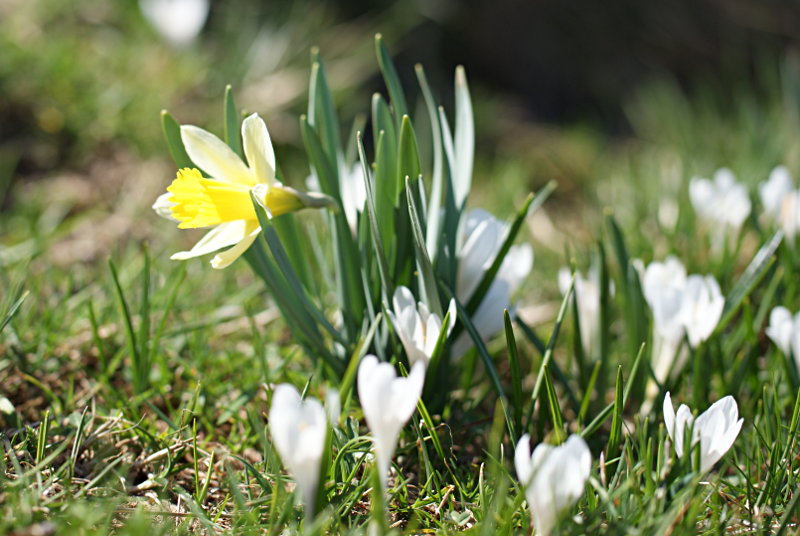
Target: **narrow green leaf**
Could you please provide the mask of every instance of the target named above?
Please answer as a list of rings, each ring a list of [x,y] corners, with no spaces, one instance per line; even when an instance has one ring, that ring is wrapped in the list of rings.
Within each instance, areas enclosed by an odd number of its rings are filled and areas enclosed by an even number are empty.
[[[600,428],[607,418],[613,414],[616,402],[613,402],[605,407],[594,418],[580,433],[583,438],[588,437]],[[641,361],[644,354],[645,345],[642,344],[638,353],[630,374],[629,379],[623,393],[623,401],[622,406],[625,406],[632,390],[633,383],[638,373]]]
[[[376,54],[379,66],[388,90],[395,116],[398,121],[404,115],[408,115],[408,109],[405,98],[395,66],[383,42],[383,38],[381,34],[376,34],[375,39]],[[399,121],[397,126],[399,127]]]
[[[341,194],[338,186],[337,173],[333,166],[324,149],[316,130],[310,124],[307,116],[301,116],[300,121],[301,129],[301,133],[308,158],[313,171],[319,180],[320,190],[324,193],[334,198],[339,203],[339,212],[343,212],[341,200]]]
[[[512,442],[516,442],[517,436],[507,405],[507,399],[494,363],[480,335],[470,319],[465,309],[449,288],[442,286],[442,290],[447,294],[448,298],[453,299],[455,303],[457,312],[457,318],[463,325],[472,340],[488,374],[502,408]]]
[[[750,294],[767,272],[769,268],[775,261],[774,255],[783,238],[783,231],[777,231],[769,241],[760,248],[740,278],[728,294],[720,321],[715,332],[721,331],[735,315],[742,303]]]
[[[463,206],[469,194],[471,187],[475,140],[474,135],[474,122],[470,95],[465,73],[463,66],[457,66],[455,76],[455,100],[456,112],[454,145],[457,173],[454,182],[454,193],[457,206]]]
[[[610,301],[610,279],[607,266],[605,249],[602,242],[598,240],[597,247],[596,267],[600,287],[599,292],[599,302],[600,307],[599,312],[599,325],[600,323],[598,346],[593,357],[594,360],[601,362],[602,366],[598,379],[597,388],[601,393],[606,391],[607,381],[607,376],[605,368],[610,351],[611,320]]]
[[[281,313],[287,320],[299,342],[314,350],[310,353],[312,358],[321,357],[337,374],[341,374],[344,369],[343,364],[330,355],[328,349],[324,346],[323,339],[315,324],[306,311],[302,309],[297,301],[288,289],[288,284],[273,260],[269,257],[264,239],[261,235],[243,255],[253,267],[254,272],[262,278],[273,297]]]
[[[554,437],[553,443],[558,444],[562,443],[565,438],[563,419],[557,395],[547,366],[544,370],[543,374],[545,391],[545,398],[544,402],[548,405]]]
[[[319,180],[322,191],[336,200],[339,206],[335,214],[328,215],[333,221],[331,225],[333,236],[334,253],[336,268],[337,291],[343,315],[345,338],[354,337],[366,309],[361,278],[361,269],[359,252],[343,210],[341,208],[341,196],[339,191],[336,172],[332,169],[316,132],[308,123],[307,117],[303,116],[301,120],[301,131],[305,147],[313,168]]]
[[[135,373],[139,378],[139,385],[147,386],[150,370],[150,265],[150,259],[148,250],[145,244],[143,248],[144,263],[142,271],[142,281],[141,300],[139,316],[139,334],[138,338],[139,348],[139,358]]]
[[[328,158],[331,165],[335,170],[338,178],[339,166],[343,157],[343,151],[341,142],[340,127],[331,92],[326,78],[324,66],[316,48],[312,52],[312,64],[309,89],[308,122],[318,132],[324,151]]]
[[[425,103],[431,126],[432,135],[433,153],[431,192],[428,205],[426,242],[429,255],[433,261],[438,253],[440,221],[440,212],[443,200],[443,150],[441,128],[435,102],[422,65],[416,64],[415,70]]]
[[[29,291],[22,291],[22,286],[19,286],[17,290],[17,296],[4,315],[2,321],[0,321],[0,334],[4,329],[8,325],[19,310],[22,304],[29,294]]]
[[[568,305],[573,294],[574,284],[575,277],[573,273],[568,289],[565,291],[552,333],[542,359],[538,372],[536,382],[532,391],[526,420],[527,424],[526,429],[531,423],[535,404],[540,394],[544,379],[544,374],[551,361],[555,345],[568,308]]]
[[[382,244],[388,260],[391,266],[395,258],[397,246],[395,236],[395,229],[394,210],[396,206],[399,193],[396,177],[397,165],[392,156],[394,149],[390,146],[388,138],[385,132],[380,132],[375,156],[374,189],[376,208],[376,216]]]
[[[606,451],[606,460],[615,456],[621,439],[622,429],[622,413],[624,409],[623,392],[623,384],[622,367],[618,366],[616,381],[615,396],[612,423]]]
[[[130,310],[119,280],[117,271],[112,259],[108,258],[108,263],[115,291],[117,302],[125,329],[127,345],[129,354],[132,364],[134,388],[137,393],[141,393],[144,389],[143,385],[139,384],[139,375],[135,372],[138,370],[139,360],[140,359],[136,337],[133,327]]]
[[[360,132],[358,135],[358,150],[363,172],[366,194],[368,219],[371,227],[371,235],[372,243],[377,259],[377,264],[382,287],[386,298],[390,300],[393,295],[394,289],[389,274],[388,262],[386,256],[380,237],[380,233],[376,211],[376,203],[372,180],[369,175],[368,166],[365,155]]]
[[[502,245],[494,259],[489,269],[485,271],[482,278],[476,289],[470,297],[467,304],[467,311],[473,315],[484,298],[495,278],[505,258],[520,230],[530,209],[535,211],[546,199],[555,188],[555,183],[550,182],[535,197],[532,193],[527,197],[522,207],[518,212],[514,219],[505,236]]]
[[[162,130],[166,141],[168,149],[173,160],[178,168],[195,168],[197,167],[190,159],[184,147],[181,137],[180,126],[176,120],[166,110],[162,110],[161,117]]]
[[[584,389],[584,394],[578,415],[578,422],[582,423],[589,408],[592,396],[602,364],[599,360],[595,363],[588,381]]]
[[[227,85],[225,89],[224,98],[224,141],[241,159],[244,155],[242,147],[241,132],[239,116],[234,100],[233,93],[231,85]]]
[[[322,312],[309,298],[278,236],[272,223],[261,206],[259,206],[255,196],[251,193],[255,211],[265,239],[278,267],[289,285],[294,297],[310,316],[332,336],[335,341],[347,347],[347,342],[335,327],[331,325]]]
[[[35,461],[37,465],[44,459],[47,442],[47,437],[49,430],[49,421],[50,411],[45,409],[44,415],[39,425],[37,440],[36,454]]]
[[[620,271],[624,274],[626,272],[629,261],[629,256],[622,232],[612,212],[608,211],[605,216],[605,219]],[[628,289],[623,286],[623,293]]]
[[[416,179],[421,174],[417,142],[413,127],[408,115],[402,117],[402,123],[400,131],[399,147],[397,163],[398,193],[402,188],[406,178]],[[397,198],[394,203],[397,204]]]
[[[433,350],[431,354],[426,373],[425,392],[423,396],[426,400],[430,400],[434,395],[436,391],[443,391],[450,392],[446,386],[442,385],[443,373],[447,373],[447,367],[443,365],[446,356],[444,350],[445,344],[450,330],[446,329],[450,325],[451,315],[455,315],[455,308],[448,310],[445,314],[441,324],[442,328],[439,333]]]
[[[386,136],[388,149],[386,154],[393,166],[397,156],[396,152],[398,144],[398,128],[392,113],[386,101],[379,93],[375,93],[372,98],[371,105],[373,140],[374,147],[376,152],[379,145],[379,138],[382,132]]]
[[[504,309],[504,324],[506,339],[510,368],[512,388],[512,403],[514,424],[517,430],[522,430],[522,411],[523,407],[522,392],[522,377],[518,351],[510,316],[508,310]]]
[[[356,378],[358,366],[361,360],[366,354],[371,344],[377,329],[383,317],[382,313],[379,312],[370,326],[366,334],[360,339],[351,356],[346,370],[342,380],[339,385],[339,393],[342,401],[347,400]]]
[[[413,195],[407,195],[408,211],[411,222],[412,233],[415,247],[416,261],[417,266],[423,285],[423,293],[425,297],[425,302],[431,312],[442,318],[442,309],[437,289],[436,280],[432,264],[428,256],[423,232],[421,226],[415,201]],[[406,177],[406,191],[411,193],[410,181]]]

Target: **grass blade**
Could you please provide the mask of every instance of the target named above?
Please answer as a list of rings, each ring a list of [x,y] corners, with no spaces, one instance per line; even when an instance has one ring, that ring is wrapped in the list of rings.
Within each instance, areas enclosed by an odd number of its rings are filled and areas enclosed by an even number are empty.
[[[504,326],[510,367],[512,387],[512,395],[513,421],[517,430],[522,430],[522,409],[523,405],[522,396],[522,377],[519,356],[510,316],[507,308],[504,312]]]
[[[760,248],[740,278],[728,294],[720,321],[716,329],[717,333],[723,329],[734,316],[744,301],[767,272],[770,267],[775,261],[775,253],[783,238],[783,231],[777,231],[769,241]]]

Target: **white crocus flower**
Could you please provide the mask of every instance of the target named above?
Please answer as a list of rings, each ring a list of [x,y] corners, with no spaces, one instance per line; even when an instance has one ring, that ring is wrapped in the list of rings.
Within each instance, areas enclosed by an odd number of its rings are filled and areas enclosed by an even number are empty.
[[[686,284],[686,272],[681,262],[671,255],[663,262],[653,262],[648,265],[642,279],[642,288],[645,299],[653,312],[653,322],[654,326],[653,339],[652,368],[657,381],[661,383],[665,380],[677,357],[679,366],[688,356],[685,351],[678,355],[684,333],[683,316],[682,318],[683,295]]]
[[[226,248],[211,260],[212,267],[219,269],[227,267],[247,250],[261,231],[251,197],[251,192],[270,218],[306,207],[318,207],[330,205],[331,199],[321,194],[308,194],[283,185],[275,179],[275,156],[266,125],[257,114],[251,114],[242,124],[243,147],[247,162],[242,161],[228,145],[214,135],[198,127],[190,125],[181,125],[181,138],[189,158],[211,177],[206,179],[197,168],[186,168],[179,170],[176,178],[167,189],[168,193],[159,197],[153,207],[157,214],[179,221],[179,228],[212,228],[191,250],[174,253],[171,258],[175,260],[184,260],[208,254]]]
[[[577,309],[580,327],[581,343],[584,353],[590,356],[597,349],[600,332],[600,286],[598,270],[593,266],[589,269],[588,277],[584,278],[580,272],[575,272],[574,297]],[[560,291],[563,295],[568,291],[572,276],[571,269],[562,266],[558,274],[558,283]],[[613,281],[609,281],[609,294],[613,296],[614,292]]]
[[[420,362],[426,366],[431,357],[442,328],[442,319],[437,314],[431,313],[424,303],[416,301],[408,287],[400,286],[395,290],[392,302],[393,308],[387,312],[396,333],[404,347],[410,366]],[[447,328],[447,335],[452,331],[456,318],[455,302],[451,300],[449,307],[449,322]]]
[[[358,369],[357,386],[360,401],[367,424],[373,435],[378,468],[383,489],[386,489],[386,480],[400,432],[413,414],[421,395],[425,377],[425,364],[419,361],[413,365],[408,377],[398,377],[393,366],[388,363],[381,363],[374,355],[367,355],[361,362]]]
[[[776,306],[770,313],[769,325],[766,329],[766,334],[786,356],[792,356],[799,372],[800,370],[800,311],[793,316],[788,309],[782,306]]]
[[[530,508],[532,521],[537,536],[549,536],[564,511],[572,507],[582,495],[591,470],[591,454],[585,441],[579,435],[573,435],[563,444],[557,447],[540,443],[531,454],[529,443],[530,437],[526,434],[520,438],[515,451],[515,466],[518,478],[525,488],[525,496]]]
[[[304,506],[308,511],[313,510],[328,423],[325,411],[320,403],[314,399],[302,400],[296,388],[288,384],[280,384],[275,389],[269,414],[269,425],[274,445],[286,467],[292,475],[300,492]]]
[[[702,342],[708,339],[715,329],[720,320],[725,302],[716,279],[711,275],[690,275],[687,279],[683,294],[681,315],[689,342],[692,347],[696,347]]]
[[[800,192],[794,188],[794,181],[788,169],[783,166],[777,166],[770,174],[769,179],[759,186],[759,192],[767,217],[778,225],[784,232],[789,239],[793,239],[800,228]]]
[[[686,349],[681,348],[684,334],[688,337],[690,346],[694,348],[709,338],[718,325],[724,306],[725,300],[720,291],[719,285],[712,275],[691,275],[687,277],[685,269],[681,262],[671,255],[663,262],[652,262],[647,266],[642,282],[644,296],[653,313],[654,330],[652,368],[657,382],[663,382],[672,369],[674,375],[682,368],[688,356]]]
[[[667,432],[679,457],[684,456],[685,434],[691,430],[692,437],[690,442],[692,446],[699,443],[700,453],[700,471],[704,473],[709,470],[730,448],[740,432],[743,422],[739,417],[737,404],[733,396],[727,396],[714,403],[703,413],[694,419],[690,409],[685,404],[681,405],[676,413],[672,404],[670,393],[667,391],[663,405],[664,420]]]
[[[738,183],[732,172],[726,168],[720,168],[714,175],[713,180],[694,177],[690,180],[689,191],[690,200],[699,218],[714,228],[714,235],[712,245],[717,249],[721,249],[724,244],[726,234],[730,232],[737,233],[750,213],[751,203],[746,186]]]
[[[759,194],[766,213],[776,220],[779,219],[783,202],[787,195],[794,191],[794,182],[790,172],[785,166],[778,166],[770,172],[769,179],[759,185]]]
[[[491,267],[505,239],[509,226],[482,209],[474,209],[468,212],[462,224],[457,247],[458,268],[456,286],[456,295],[461,303],[466,304],[479,285],[485,272]],[[487,340],[502,329],[504,325],[503,313],[505,309],[514,310],[510,299],[530,272],[533,264],[533,250],[529,244],[521,244],[510,248],[500,267],[492,284],[473,315],[471,320],[482,339]],[[469,333],[463,332],[453,345],[453,356],[460,356],[473,345]]]
[[[197,36],[205,24],[209,11],[210,4],[209,0],[139,0],[140,9],[147,20],[159,34],[175,47],[182,47],[191,43]]]
[[[694,177],[690,180],[689,192],[691,201],[698,215],[709,223],[726,225],[736,230],[740,228],[751,211],[751,203],[746,186],[737,182],[732,172],[726,168],[721,168],[715,172],[713,180]]]

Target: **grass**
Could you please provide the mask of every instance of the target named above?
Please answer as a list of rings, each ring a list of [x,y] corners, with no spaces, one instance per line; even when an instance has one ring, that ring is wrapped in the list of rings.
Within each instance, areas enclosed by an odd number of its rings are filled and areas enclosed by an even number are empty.
[[[525,431],[538,441],[558,442],[571,433],[582,433],[591,448],[594,463],[585,494],[559,523],[558,534],[793,534],[800,524],[800,381],[791,361],[765,337],[763,328],[773,305],[798,310],[796,245],[783,241],[747,270],[774,232],[753,216],[727,259],[714,258],[706,244],[708,231],[696,221],[685,191],[689,177],[729,164],[750,187],[757,216],[756,184],[780,161],[799,173],[792,116],[776,113],[790,105],[786,88],[760,104],[745,93],[732,113],[683,97],[667,84],[644,91],[630,106],[634,135],[621,142],[568,130],[551,132],[552,151],[501,153],[495,161],[478,155],[472,200],[509,217],[523,205],[522,186],[540,187],[560,169],[558,190],[527,222],[538,259],[520,297],[519,315],[485,348],[465,355],[455,389],[441,406],[417,413],[402,434],[387,502],[389,529],[397,533],[529,534],[529,510],[512,466],[514,440]],[[331,384],[325,362],[311,360],[291,334],[275,302],[243,261],[220,273],[201,261],[174,263],[167,256],[194,241],[153,216],[147,207],[166,184],[142,178],[172,176],[171,163],[102,158],[73,179],[58,175],[13,187],[11,209],[0,214],[0,289],[0,442],[3,452],[0,480],[0,532],[13,534],[366,533],[373,518],[368,434],[355,396],[345,396],[324,485],[327,507],[311,522],[294,503],[293,485],[272,445],[267,418],[272,386],[287,381],[321,399]],[[649,371],[650,316],[632,273],[632,259],[661,259],[670,252],[679,256],[691,271],[715,274],[728,300],[722,327],[691,356],[686,372],[662,387],[652,410],[642,410]],[[659,407],[664,391],[699,411],[728,393],[736,398],[745,427],[732,448],[707,476],[693,472],[690,462],[672,459]],[[569,263],[585,272],[591,262],[599,267],[602,281],[614,280],[616,293],[602,293],[599,357],[584,356],[571,303],[557,296],[556,272]],[[517,125],[518,147],[542,134],[526,125]],[[669,202],[678,209],[674,222],[662,214]],[[300,214],[321,228],[322,215]],[[532,306],[549,305],[544,315]]]

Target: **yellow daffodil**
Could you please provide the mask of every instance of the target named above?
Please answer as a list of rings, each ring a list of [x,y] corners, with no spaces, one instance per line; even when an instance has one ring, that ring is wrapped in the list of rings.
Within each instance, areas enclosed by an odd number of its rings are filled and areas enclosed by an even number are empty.
[[[304,193],[283,185],[275,179],[275,156],[266,125],[257,114],[252,114],[242,123],[242,137],[246,163],[241,160],[227,144],[214,135],[196,126],[188,125],[181,126],[181,137],[187,153],[191,160],[208,174],[208,179],[196,168],[184,168],[178,171],[177,176],[164,194],[157,199],[152,208],[160,215],[178,222],[178,228],[212,228],[191,250],[175,253],[171,258],[177,260],[185,260],[227,248],[216,255],[211,262],[212,267],[219,269],[227,267],[247,250],[261,230],[251,198],[251,192],[270,218],[308,207],[328,206],[332,200],[323,194]]]

